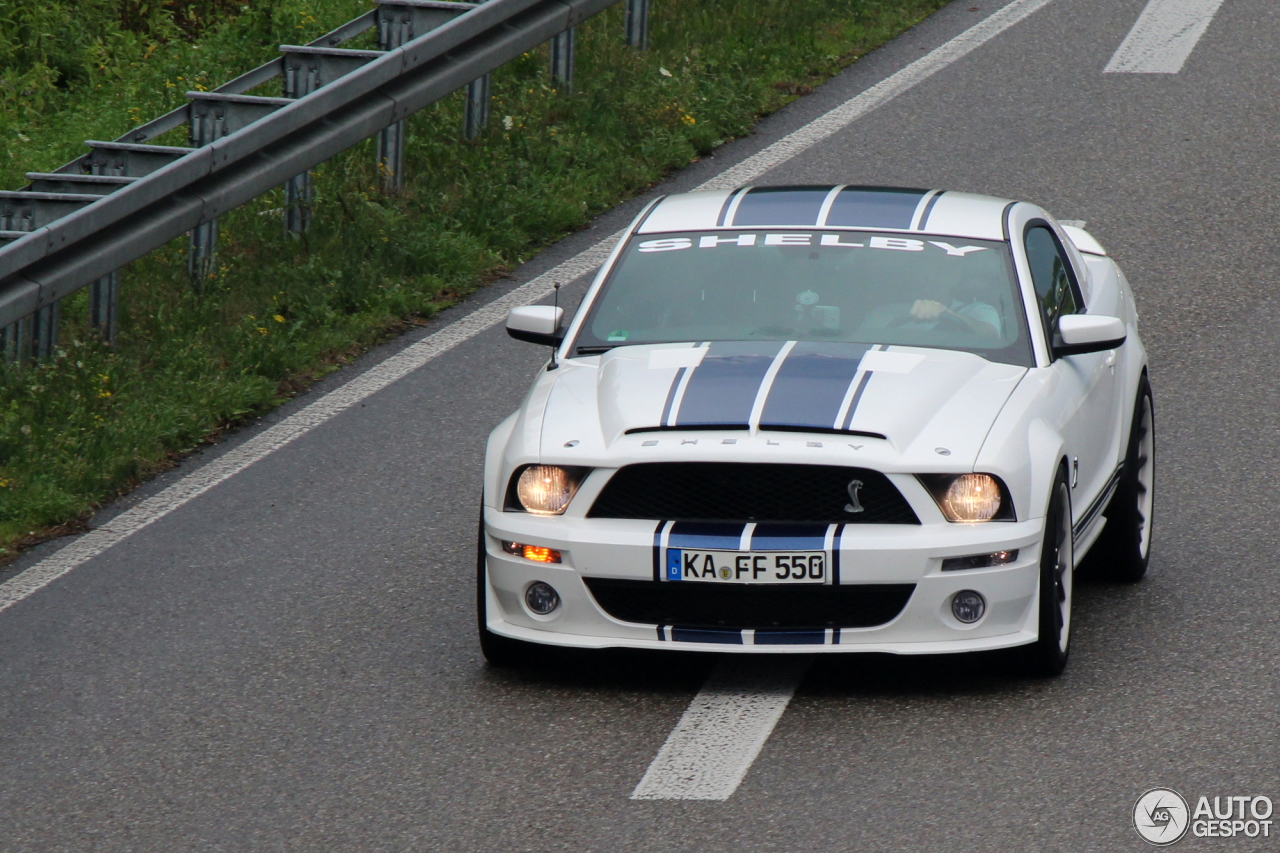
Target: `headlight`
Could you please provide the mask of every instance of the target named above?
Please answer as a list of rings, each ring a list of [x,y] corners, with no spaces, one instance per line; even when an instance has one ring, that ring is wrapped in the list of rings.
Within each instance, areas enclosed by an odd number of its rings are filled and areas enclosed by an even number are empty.
[[[1014,519],[1013,507],[1007,496],[1007,491],[998,479],[988,474],[975,473],[958,475],[921,475],[921,479],[934,497],[948,521],[964,523]]]
[[[528,465],[518,470],[509,489],[506,509],[511,510],[521,510],[540,515],[557,515],[564,512],[585,476],[587,469],[544,465]]]

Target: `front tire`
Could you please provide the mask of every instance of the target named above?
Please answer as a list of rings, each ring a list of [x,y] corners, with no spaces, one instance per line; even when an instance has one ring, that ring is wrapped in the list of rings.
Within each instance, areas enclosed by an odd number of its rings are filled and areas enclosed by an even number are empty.
[[[489,664],[496,667],[512,667],[528,663],[531,657],[529,644],[493,633],[487,627],[487,589],[486,566],[486,544],[482,509],[478,532],[476,590],[477,588],[477,617],[479,642],[483,655]]]
[[[1026,648],[1026,663],[1029,674],[1041,677],[1056,677],[1065,669],[1069,656],[1074,573],[1074,551],[1070,491],[1065,469],[1060,469],[1054,482],[1046,515],[1045,532],[1041,548],[1039,610],[1039,635],[1036,643]]]
[[[1149,565],[1154,503],[1155,443],[1152,395],[1146,375],[1140,381],[1121,480],[1105,512],[1107,523],[1098,544],[1092,551],[1097,552],[1098,575],[1105,580],[1121,583],[1135,583],[1143,578]]]

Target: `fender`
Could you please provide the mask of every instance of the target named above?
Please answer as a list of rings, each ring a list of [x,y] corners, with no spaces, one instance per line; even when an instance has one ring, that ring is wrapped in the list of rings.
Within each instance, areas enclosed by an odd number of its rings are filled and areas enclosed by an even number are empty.
[[[1045,393],[1044,382],[1053,380],[1053,374],[1043,369],[1031,369],[1023,378],[996,419],[978,454],[974,470],[993,474],[1002,478],[1009,490],[1020,520],[1043,518],[1047,510],[1048,492],[1063,457],[1064,440],[1061,435],[1045,418],[1040,408],[1051,395]]]
[[[1046,517],[1051,488],[1060,468],[1066,462],[1063,450],[1063,439],[1055,429],[1041,419],[1037,419],[1028,426],[1028,449],[1030,460],[1029,506],[1035,514],[1029,517],[1041,518]]]
[[[519,412],[512,413],[493,429],[488,439],[486,449],[482,504],[487,507],[498,508],[497,495],[505,494],[505,484],[501,480],[504,469],[502,459],[509,439],[515,427]]]

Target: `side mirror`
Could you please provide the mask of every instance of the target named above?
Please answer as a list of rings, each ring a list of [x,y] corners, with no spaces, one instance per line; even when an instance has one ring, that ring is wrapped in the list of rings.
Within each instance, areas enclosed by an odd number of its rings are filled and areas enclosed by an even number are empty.
[[[1053,347],[1054,357],[1093,353],[1117,348],[1125,342],[1127,334],[1123,321],[1117,317],[1081,314],[1069,314],[1059,318],[1056,338]]]
[[[506,328],[509,335],[518,340],[550,346],[558,346],[564,338],[564,332],[560,327],[564,314],[564,309],[557,307],[541,305],[533,305],[511,309],[506,322]]]

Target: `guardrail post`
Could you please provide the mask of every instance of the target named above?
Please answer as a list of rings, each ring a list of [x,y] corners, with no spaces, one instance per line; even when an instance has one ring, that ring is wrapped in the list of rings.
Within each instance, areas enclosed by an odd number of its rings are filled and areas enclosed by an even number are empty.
[[[107,345],[114,345],[118,332],[119,286],[119,275],[118,271],[96,280],[90,286],[90,327]]]
[[[383,190],[388,196],[399,192],[403,185],[402,173],[405,136],[403,122],[397,122],[379,132],[377,139],[377,154],[378,168],[382,178]],[[388,51],[399,47],[414,38],[413,17],[411,8],[397,8],[389,5],[379,6],[378,45],[381,50]]]
[[[379,132],[377,147],[378,165],[382,178],[384,192],[390,196],[399,192],[403,184],[403,161],[405,136],[403,122],[398,122]]]
[[[488,121],[490,96],[490,75],[487,74],[468,84],[465,107],[464,122],[464,137],[468,140],[475,139]]]
[[[30,350],[26,340],[31,322],[31,318],[27,317],[0,329],[0,348],[3,352],[4,361],[9,364],[17,364],[25,359]]]
[[[626,0],[625,17],[625,28],[627,44],[631,47],[642,50],[646,50],[648,46],[649,12],[651,0]]]
[[[188,259],[188,271],[192,288],[199,294],[203,283],[212,273],[215,257],[218,232],[218,219],[198,226],[190,232],[190,241]]]
[[[188,110],[189,140],[194,147],[203,147],[234,133],[290,103],[292,99],[242,95],[229,93],[190,91],[185,94],[189,101]],[[198,292],[214,270],[219,220],[214,219],[192,229],[188,265],[192,286]]]
[[[283,96],[288,99],[300,99],[383,55],[384,51],[358,50],[313,45],[281,45],[282,59]],[[286,234],[299,235],[309,228],[312,216],[313,182],[309,170],[285,182],[284,226]],[[383,25],[379,33],[385,38],[392,38],[392,31]],[[399,175],[401,167],[397,161],[393,174]]]
[[[573,84],[575,52],[575,28],[571,27],[565,31],[553,37],[550,43],[550,73],[553,78],[565,92],[571,92]]]
[[[57,342],[60,313],[60,301],[55,301],[50,304],[37,310],[32,316],[31,325],[31,355],[37,359],[46,359],[52,356]]]

